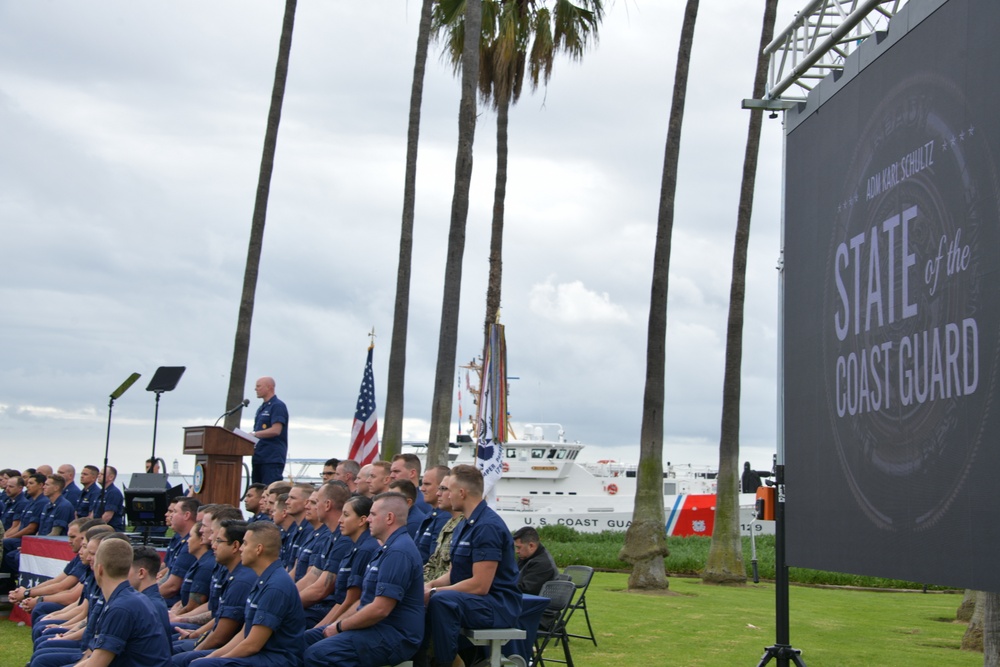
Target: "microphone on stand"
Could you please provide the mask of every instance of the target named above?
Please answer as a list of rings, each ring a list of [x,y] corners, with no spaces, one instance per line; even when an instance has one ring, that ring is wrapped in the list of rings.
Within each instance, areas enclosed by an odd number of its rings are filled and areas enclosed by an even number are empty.
[[[233,408],[229,410],[224,413],[216,420],[215,425],[218,425],[219,421],[228,416],[235,413],[245,407],[249,406],[249,399],[244,399],[243,401]]]

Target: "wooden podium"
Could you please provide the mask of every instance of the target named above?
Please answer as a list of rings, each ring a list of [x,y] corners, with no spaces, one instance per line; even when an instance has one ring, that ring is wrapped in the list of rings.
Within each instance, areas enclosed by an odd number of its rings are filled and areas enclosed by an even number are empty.
[[[194,426],[184,428],[184,440],[183,453],[196,456],[196,468],[201,465],[202,479],[201,491],[194,495],[203,503],[227,503],[238,507],[242,492],[240,485],[243,471],[243,456],[253,456],[254,448],[253,443],[224,428],[216,426]]]

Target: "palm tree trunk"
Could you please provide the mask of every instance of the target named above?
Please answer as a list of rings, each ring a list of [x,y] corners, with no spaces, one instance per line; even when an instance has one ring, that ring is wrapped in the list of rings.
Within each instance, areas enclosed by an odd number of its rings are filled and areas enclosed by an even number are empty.
[[[687,0],[677,59],[660,194],[648,327],[646,374],[640,442],[640,459],[637,474],[637,488],[632,521],[627,531],[620,558],[633,566],[628,583],[629,589],[669,588],[663,558],[669,553],[666,544],[663,498],[663,423],[665,375],[665,353],[668,281],[680,141],[692,44],[698,9],[698,0]]]
[[[226,406],[235,406],[243,400],[246,377],[252,319],[271,179],[276,149],[277,136],[287,76],[297,0],[286,0],[270,107],[268,116],[254,208],[234,348]],[[224,427],[230,430],[239,426],[241,413],[239,411],[226,417]]]
[[[504,223],[504,211],[507,175],[508,153],[508,121],[510,105],[510,97],[501,90],[496,101],[497,111],[497,126],[496,145],[497,157],[494,200],[489,261],[489,274],[486,298],[486,312],[484,329],[487,341],[489,336],[489,326],[497,321],[501,301],[502,281],[502,254]]]
[[[984,599],[985,593],[981,591],[975,591],[975,606],[967,628],[963,636],[961,643],[962,650],[982,652],[984,649],[984,614],[986,605]]]
[[[983,592],[980,601],[983,606],[983,633],[984,667],[1000,667],[1000,593],[994,592]]]
[[[714,528],[707,563],[702,575],[702,581],[725,584],[744,584],[746,580],[740,532],[739,501],[740,484],[739,448],[742,344],[747,256],[763,111],[751,110],[746,145],[734,248],[726,348],[717,494]],[[760,100],[764,96],[769,60],[763,50],[773,37],[777,0],[766,0],[753,89],[753,97]]]
[[[452,379],[454,374],[457,347],[459,306],[466,227],[469,205],[469,195],[473,165],[473,147],[476,117],[476,100],[479,65],[479,47],[481,28],[481,0],[466,1],[458,148],[456,158],[455,179],[446,263],[438,351],[426,466],[446,464],[452,406]]]
[[[430,34],[432,9],[434,0],[423,0],[420,19],[411,94],[407,140],[407,150],[404,183],[404,192],[394,317],[388,365],[387,395],[384,412],[381,456],[388,461],[401,451],[404,408],[404,387],[410,282],[411,274],[416,173],[423,86]]]

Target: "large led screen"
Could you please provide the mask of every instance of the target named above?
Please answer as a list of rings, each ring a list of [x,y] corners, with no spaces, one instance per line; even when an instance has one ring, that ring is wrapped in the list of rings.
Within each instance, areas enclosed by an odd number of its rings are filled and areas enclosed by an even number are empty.
[[[910,15],[896,15],[888,37],[857,51],[856,74],[829,85],[822,102],[791,113],[786,148],[783,351],[787,537],[789,565],[1000,591],[1000,385],[1000,73],[1000,3],[993,0],[947,0],[917,22],[921,0],[910,0]]]

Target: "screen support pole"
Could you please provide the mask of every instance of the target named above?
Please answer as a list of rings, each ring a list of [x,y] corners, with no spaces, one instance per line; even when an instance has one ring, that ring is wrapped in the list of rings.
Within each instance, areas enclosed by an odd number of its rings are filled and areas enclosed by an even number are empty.
[[[762,667],[774,659],[778,667],[789,667],[790,662],[800,667],[805,667],[799,651],[790,645],[789,618],[789,588],[788,569],[785,558],[785,487],[784,370],[784,287],[785,283],[784,262],[784,242],[785,234],[784,197],[786,141],[783,131],[782,165],[781,246],[777,268],[779,272],[778,294],[777,363],[777,446],[775,472],[775,615],[776,635],[775,644],[767,648],[757,667]],[[785,117],[782,108],[782,123],[784,127]]]

